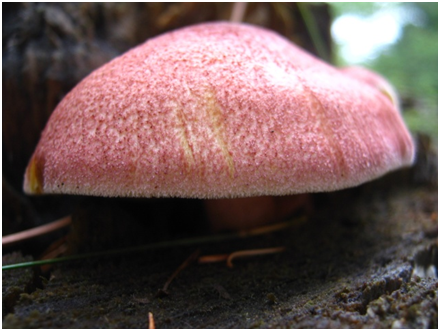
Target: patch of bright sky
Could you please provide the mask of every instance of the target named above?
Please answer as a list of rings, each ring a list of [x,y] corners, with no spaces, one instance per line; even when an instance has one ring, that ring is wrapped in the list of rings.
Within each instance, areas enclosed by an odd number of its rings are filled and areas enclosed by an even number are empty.
[[[398,6],[388,3],[376,3],[377,10],[371,15],[352,14],[348,13],[340,16],[333,22],[331,30],[334,41],[339,45],[342,58],[349,64],[353,64],[371,61],[375,58],[390,45],[398,41],[401,36],[404,26],[408,24],[412,24],[418,26],[423,25],[423,17],[417,8],[409,6]]]

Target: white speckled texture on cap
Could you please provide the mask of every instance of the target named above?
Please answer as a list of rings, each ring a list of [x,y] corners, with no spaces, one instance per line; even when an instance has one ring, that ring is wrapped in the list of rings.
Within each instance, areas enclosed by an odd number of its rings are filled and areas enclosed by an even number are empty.
[[[117,58],[90,74],[65,97],[54,111],[45,129],[25,175],[24,190],[29,193],[63,193],[108,196],[221,198],[266,195],[281,195],[305,192],[328,191],[354,186],[380,176],[389,171],[412,163],[414,156],[413,143],[396,107],[380,90],[319,60],[273,32],[246,24],[208,23],[177,30],[152,39]]]

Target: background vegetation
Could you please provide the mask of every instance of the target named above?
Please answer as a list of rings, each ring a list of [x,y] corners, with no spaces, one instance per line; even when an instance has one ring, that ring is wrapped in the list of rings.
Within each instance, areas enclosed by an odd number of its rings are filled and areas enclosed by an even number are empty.
[[[362,61],[364,63],[356,63],[370,68],[381,73],[388,78],[397,89],[400,94],[404,117],[412,131],[421,131],[429,134],[437,145],[438,129],[438,3],[416,2],[418,3],[331,3],[334,21],[343,15],[351,14],[367,19],[380,11],[392,9],[402,12],[404,21],[399,38],[395,42],[384,47],[378,55]],[[343,45],[336,44],[335,60],[338,65],[348,65],[352,64],[342,57],[340,50]]]

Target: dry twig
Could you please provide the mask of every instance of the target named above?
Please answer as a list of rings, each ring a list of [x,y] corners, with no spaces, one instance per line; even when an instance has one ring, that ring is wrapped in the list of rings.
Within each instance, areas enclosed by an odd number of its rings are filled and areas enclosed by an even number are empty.
[[[30,239],[58,230],[71,224],[71,216],[69,215],[59,220],[37,227],[20,232],[5,236],[2,237],[2,246],[13,244],[22,241]]]
[[[212,263],[226,261],[227,266],[231,268],[233,267],[232,260],[238,257],[243,257],[263,255],[270,254],[278,253],[284,251],[286,247],[272,247],[274,248],[256,249],[237,251],[230,254],[226,254],[210,255],[202,256],[198,259],[198,263]]]
[[[160,297],[166,295],[168,295],[168,288],[172,281],[177,277],[179,273],[189,265],[195,260],[196,260],[200,253],[200,249],[198,249],[190,255],[174,272],[169,278],[162,288],[157,292],[156,297]]]
[[[235,2],[233,5],[232,11],[230,19],[231,22],[238,22],[236,23],[242,22],[244,17],[247,5],[247,3],[245,2]]]
[[[153,314],[154,313],[150,312],[148,313],[149,321],[149,329],[155,329],[155,324]]]

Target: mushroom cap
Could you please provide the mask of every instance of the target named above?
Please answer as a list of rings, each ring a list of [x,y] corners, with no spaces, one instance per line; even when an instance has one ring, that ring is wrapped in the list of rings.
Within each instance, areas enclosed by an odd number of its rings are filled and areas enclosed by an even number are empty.
[[[304,51],[276,33],[252,25],[219,22],[196,25],[177,30],[152,39],[120,56],[93,72],[76,86],[60,103],[51,116],[26,171],[23,190],[28,193],[60,193],[104,196],[217,198],[288,194],[336,190],[354,186],[381,176],[391,170],[412,164],[414,157],[414,146],[396,105],[377,87],[327,64]]]
[[[396,106],[399,110],[399,99],[397,93],[394,88],[385,78],[374,72],[365,68],[357,66],[342,68],[341,71],[346,74],[354,78],[362,81],[366,83],[379,90],[389,98]]]

